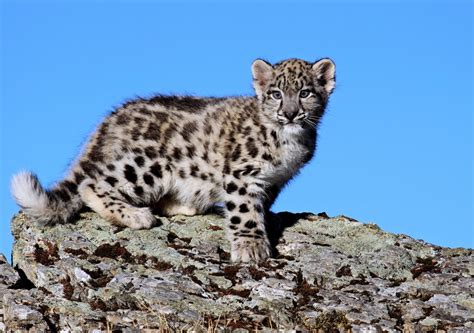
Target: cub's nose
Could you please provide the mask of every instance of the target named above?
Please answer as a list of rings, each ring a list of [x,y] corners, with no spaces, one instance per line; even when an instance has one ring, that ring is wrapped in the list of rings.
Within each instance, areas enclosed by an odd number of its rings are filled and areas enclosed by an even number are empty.
[[[284,112],[284,116],[291,122],[296,116],[298,112],[298,110],[294,110],[296,111],[286,111]]]

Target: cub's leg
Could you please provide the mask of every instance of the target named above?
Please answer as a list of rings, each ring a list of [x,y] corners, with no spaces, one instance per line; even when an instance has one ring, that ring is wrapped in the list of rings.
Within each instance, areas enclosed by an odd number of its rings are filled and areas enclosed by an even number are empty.
[[[250,177],[246,179],[242,178],[229,177],[226,181],[225,186],[225,210],[228,221],[228,236],[231,243],[231,259],[235,262],[260,262],[271,256],[271,249],[265,226],[264,213],[265,192],[262,185]]]
[[[131,205],[124,200],[121,194],[108,183],[105,181],[98,180],[100,181],[86,181],[82,183],[78,190],[81,197],[85,204],[98,213],[101,217],[114,224],[125,226],[135,229],[149,229],[158,222],[148,207],[140,208]]]

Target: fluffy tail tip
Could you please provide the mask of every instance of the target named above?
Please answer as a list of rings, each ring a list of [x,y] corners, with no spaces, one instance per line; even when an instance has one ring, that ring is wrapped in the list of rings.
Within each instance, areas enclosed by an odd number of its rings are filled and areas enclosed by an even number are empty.
[[[28,210],[34,210],[43,209],[48,206],[48,198],[46,193],[39,181],[38,177],[34,174],[27,172],[23,171],[13,176],[11,183],[11,192],[15,200],[21,208]]]

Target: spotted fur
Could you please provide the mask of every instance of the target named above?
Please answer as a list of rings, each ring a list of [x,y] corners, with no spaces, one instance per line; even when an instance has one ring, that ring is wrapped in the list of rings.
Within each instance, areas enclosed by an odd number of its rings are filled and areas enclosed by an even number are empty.
[[[232,249],[232,260],[238,262],[262,261],[272,254],[265,226],[265,216],[283,186],[312,158],[316,146],[317,128],[333,88],[335,68],[332,60],[324,59],[312,64],[295,58],[272,65],[262,60],[256,60],[252,66],[256,97],[214,98],[201,98],[185,96],[157,96],[147,99],[140,98],[127,102],[109,115],[93,134],[84,152],[65,179],[48,191],[43,188],[34,174],[18,173],[12,180],[12,194],[25,212],[44,224],[68,222],[85,204],[111,223],[136,229],[151,228],[156,224],[155,211],[162,215],[183,214],[187,215],[204,214],[211,206],[221,203],[228,219],[228,234]]]

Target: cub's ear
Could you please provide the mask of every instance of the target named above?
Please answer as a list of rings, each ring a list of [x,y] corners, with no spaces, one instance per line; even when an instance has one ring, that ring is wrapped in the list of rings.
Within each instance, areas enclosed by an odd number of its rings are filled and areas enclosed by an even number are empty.
[[[320,86],[324,87],[328,95],[331,94],[334,89],[335,85],[335,64],[331,59],[327,58],[322,58],[324,59],[319,60],[312,65],[312,71],[313,69],[315,83]]]
[[[253,62],[252,67],[253,83],[255,91],[258,97],[261,97],[267,85],[272,78],[273,74],[273,69],[272,65],[262,59],[258,59]]]

